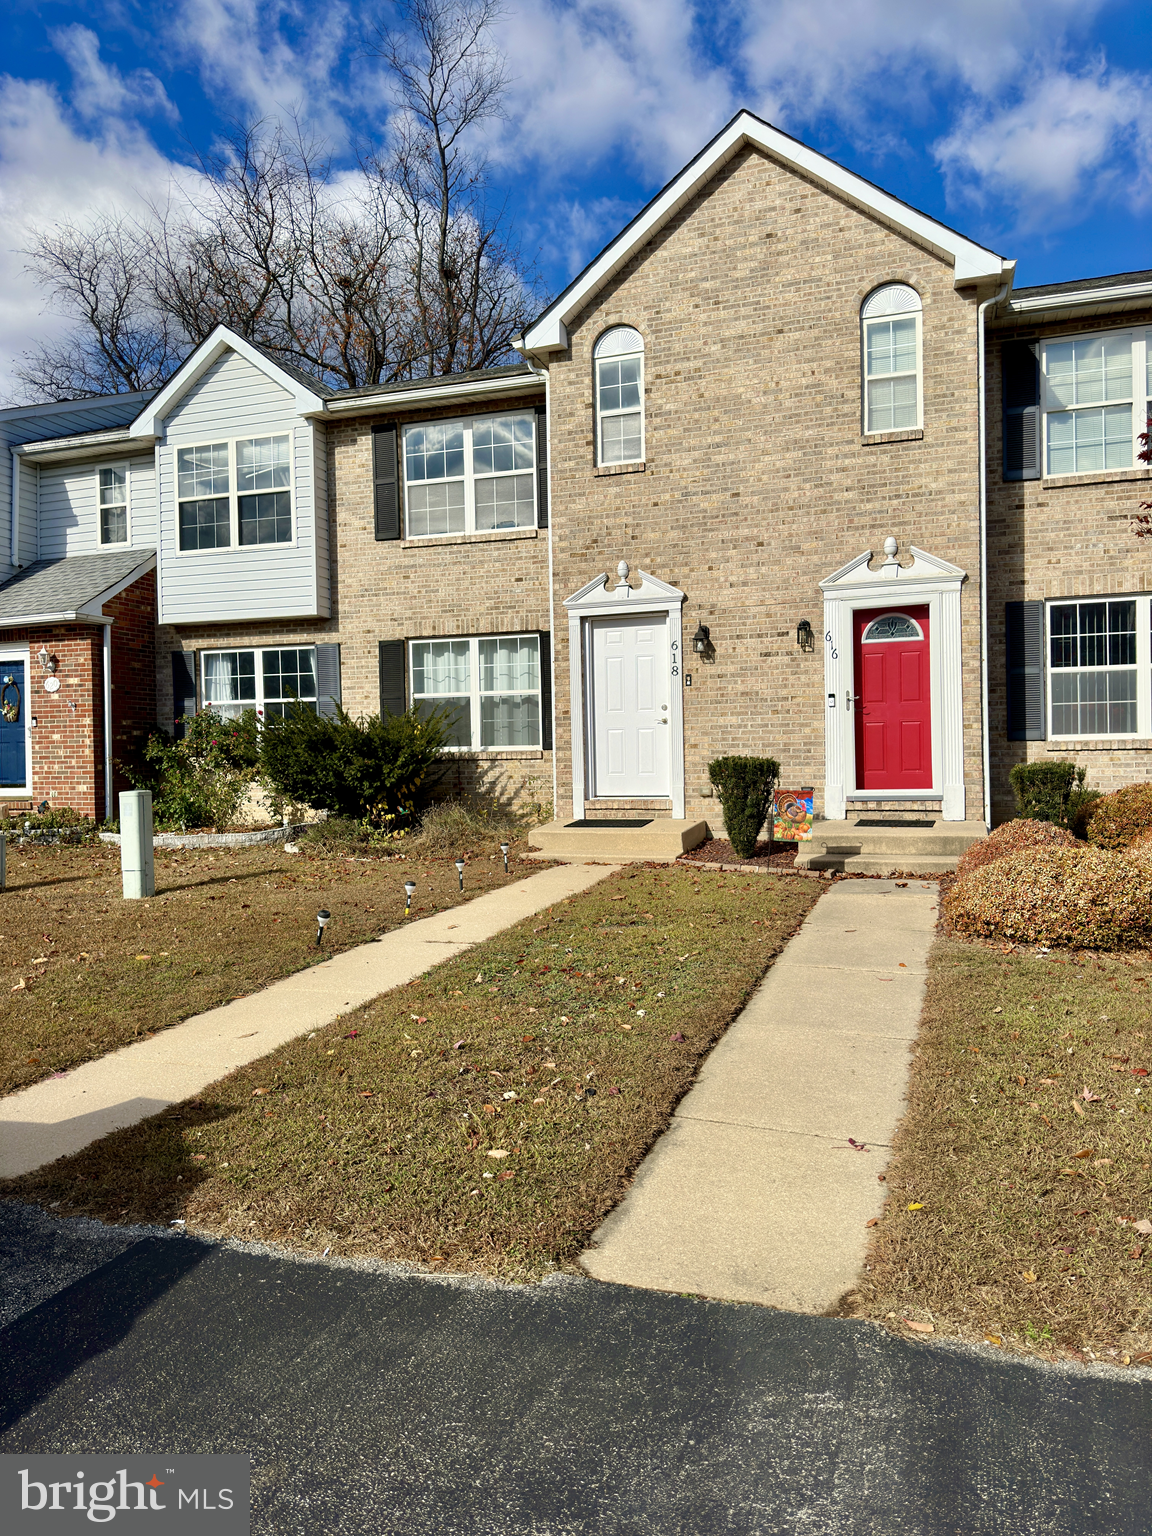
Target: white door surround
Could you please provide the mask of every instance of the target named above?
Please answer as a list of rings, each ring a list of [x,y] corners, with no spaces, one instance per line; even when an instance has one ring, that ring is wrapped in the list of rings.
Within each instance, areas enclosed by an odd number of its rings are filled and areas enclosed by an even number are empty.
[[[662,792],[670,798],[672,818],[685,817],[684,763],[682,607],[686,594],[638,569],[639,586],[630,586],[628,564],[622,560],[617,567],[617,585],[609,590],[607,573],[601,574],[565,601],[569,622],[569,654],[572,736],[573,818],[583,819],[586,799],[595,797],[595,782],[589,771],[595,732],[592,711],[595,693],[593,673],[593,626],[597,620],[659,616],[666,629],[667,673],[652,680],[668,690],[653,701],[658,705],[667,704],[668,725],[654,728],[666,734],[667,789]]]
[[[590,644],[589,783],[592,798],[667,797],[669,792],[670,680],[666,613],[624,614],[587,620],[587,633]]]
[[[843,819],[850,803],[860,805],[869,800],[939,801],[942,820],[965,821],[963,710],[960,604],[965,571],[910,545],[913,563],[903,568],[896,559],[898,544],[891,536],[884,543],[885,563],[876,572],[868,569],[874,553],[869,549],[819,584],[824,596],[825,701],[825,818]],[[857,791],[853,700],[858,691],[854,674],[853,614],[856,610],[926,603],[929,608],[932,753],[932,787],[924,790]]]

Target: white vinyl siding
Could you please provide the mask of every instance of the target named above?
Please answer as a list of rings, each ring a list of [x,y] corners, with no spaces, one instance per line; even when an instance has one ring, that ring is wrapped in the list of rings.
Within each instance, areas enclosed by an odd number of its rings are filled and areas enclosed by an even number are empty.
[[[1041,348],[1042,404],[1044,415],[1044,473],[1049,476],[1091,474],[1138,467],[1139,435],[1145,430],[1152,379],[1148,332],[1137,330],[1047,340]]]
[[[446,710],[450,724],[449,747],[456,750],[484,750],[541,746],[540,645],[537,635],[517,635],[410,641],[411,702],[420,713]]]
[[[535,415],[532,411],[418,424],[404,429],[405,499],[405,531],[408,537],[457,535],[536,526]]]
[[[1123,596],[1054,601],[1047,605],[1047,643],[1049,734],[1051,738],[1148,737],[1152,733],[1152,600],[1147,596]]]
[[[297,417],[291,396],[251,363],[230,350],[211,366],[172,408],[165,424],[165,442],[159,452],[161,505],[160,622],[170,624],[327,616],[330,610],[327,533],[324,528],[319,549],[317,519],[327,519],[323,473],[324,436],[322,429]],[[182,448],[288,436],[290,488],[293,500],[294,534],[293,542],[180,551],[177,504],[177,452]],[[228,496],[238,495],[233,475]],[[234,531],[239,539],[239,506]]]
[[[113,467],[124,472],[128,511],[126,546],[154,550],[157,541],[154,458],[150,456],[110,464],[90,461],[78,464],[42,466],[39,471],[40,559],[54,559],[98,552],[104,545],[101,540],[101,472]],[[28,476],[31,469],[25,464],[22,475]]]

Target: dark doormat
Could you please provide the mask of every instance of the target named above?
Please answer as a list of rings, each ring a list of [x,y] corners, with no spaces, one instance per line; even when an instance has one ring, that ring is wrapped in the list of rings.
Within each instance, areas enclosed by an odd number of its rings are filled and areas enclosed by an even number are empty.
[[[646,819],[582,819],[566,824],[566,828],[595,828],[618,829],[633,829],[650,825],[653,818]]]
[[[933,820],[906,820],[884,819],[859,819],[854,824],[859,827],[872,828],[895,828],[932,829],[937,823]]]

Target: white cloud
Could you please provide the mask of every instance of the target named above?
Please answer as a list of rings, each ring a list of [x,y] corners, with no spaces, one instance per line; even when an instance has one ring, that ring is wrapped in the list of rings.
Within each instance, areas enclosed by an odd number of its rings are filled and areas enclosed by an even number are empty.
[[[991,103],[970,106],[962,115],[953,132],[934,147],[935,156],[948,177],[950,195],[982,206],[995,197],[1018,209],[1017,228],[1080,222],[1094,206],[1119,198],[1138,208],[1146,207],[1152,194],[1152,78],[1097,68],[1082,75],[1053,72],[1032,81],[1022,100],[1003,108]]]
[[[71,106],[78,115],[89,120],[98,120],[108,117],[161,115],[174,122],[179,115],[158,78],[150,70],[138,69],[127,76],[101,59],[99,40],[94,32],[78,24],[56,30],[52,35],[53,43],[72,71]]]

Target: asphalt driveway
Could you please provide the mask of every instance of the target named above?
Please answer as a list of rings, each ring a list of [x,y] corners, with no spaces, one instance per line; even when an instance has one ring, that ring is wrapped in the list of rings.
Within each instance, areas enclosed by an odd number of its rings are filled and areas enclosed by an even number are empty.
[[[1108,1372],[1043,1368],[979,1353],[895,1340],[873,1326],[568,1279],[528,1289],[455,1283],[290,1260],[169,1236],[58,1221],[12,1205],[0,1207],[0,1368],[4,1405],[0,1451],[245,1452],[253,1459],[253,1532],[275,1536],[357,1533],[452,1536],[615,1536],[810,1533],[814,1536],[1146,1535],[1152,1527],[1152,1381]]]

